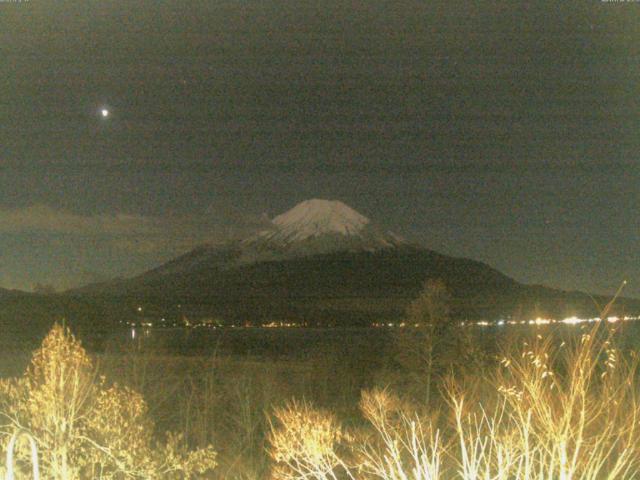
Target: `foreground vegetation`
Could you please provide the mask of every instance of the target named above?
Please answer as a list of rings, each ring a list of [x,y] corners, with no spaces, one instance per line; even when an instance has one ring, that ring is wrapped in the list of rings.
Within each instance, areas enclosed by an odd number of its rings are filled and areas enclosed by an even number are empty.
[[[637,360],[634,351],[617,346],[617,334],[605,321],[566,339],[550,330],[486,343],[447,321],[447,291],[434,283],[409,307],[408,318],[418,326],[398,331],[387,352],[369,352],[367,358],[354,356],[353,351],[322,351],[296,361],[236,359],[217,355],[207,358],[187,358],[130,348],[112,349],[92,359],[68,330],[56,325],[34,353],[23,376],[0,379],[0,445],[5,453],[11,438],[18,430],[30,434],[38,446],[41,479],[202,478],[249,480],[313,480],[560,479],[628,479],[640,476],[640,450]],[[18,469],[27,476],[29,454],[27,441],[18,442]]]
[[[553,344],[542,339],[502,358],[501,365],[489,379],[462,383],[452,377],[445,383],[443,394],[444,404],[435,410],[424,404],[408,401],[385,389],[376,389],[362,392],[360,407],[364,423],[356,426],[345,426],[332,414],[306,403],[294,401],[276,409],[270,435],[270,454],[275,463],[273,479],[414,479],[612,479],[637,478],[640,461],[638,422],[640,418],[635,360],[625,358],[596,330],[583,334],[577,345]]]
[[[211,446],[191,451],[187,450],[180,434],[168,434],[165,442],[159,442],[154,437],[154,424],[148,414],[148,407],[141,395],[130,388],[107,382],[104,376],[98,375],[90,358],[68,329],[55,325],[34,355],[23,377],[6,379],[0,382],[0,428],[3,450],[7,450],[11,437],[18,432],[25,432],[35,440],[39,454],[39,470],[44,478],[64,479],[87,478],[182,478],[204,473],[214,468],[216,453]],[[27,452],[28,444],[22,442],[18,446],[20,458],[28,458]]]

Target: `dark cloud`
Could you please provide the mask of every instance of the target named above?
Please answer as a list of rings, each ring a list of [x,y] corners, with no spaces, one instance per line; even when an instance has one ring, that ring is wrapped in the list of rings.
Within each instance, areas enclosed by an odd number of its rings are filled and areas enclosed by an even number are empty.
[[[248,234],[265,225],[265,220],[251,214],[243,215],[239,212],[219,211],[210,207],[205,214],[177,215],[173,214],[157,217],[121,213],[84,215],[43,205],[20,208],[0,208],[0,286],[30,290],[38,286],[52,287],[60,290],[119,276],[128,276],[157,265],[204,243],[219,243]]]
[[[129,235],[148,235],[160,233],[158,222],[144,216],[123,214],[80,215],[43,205],[36,205],[22,208],[0,208],[0,233],[23,233],[31,231],[78,235],[106,235],[110,236]]]

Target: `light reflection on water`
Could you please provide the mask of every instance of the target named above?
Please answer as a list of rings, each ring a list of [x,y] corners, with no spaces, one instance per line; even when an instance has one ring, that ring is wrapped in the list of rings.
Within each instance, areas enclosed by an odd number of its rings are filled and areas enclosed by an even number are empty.
[[[403,329],[387,326],[379,328],[260,328],[255,327],[241,328],[218,328],[214,329],[196,328],[136,328],[126,331],[128,335],[115,334],[110,341],[135,344],[136,348],[148,349],[183,355],[200,355],[223,354],[251,356],[288,357],[303,357],[315,351],[339,348],[347,350],[351,348],[376,351],[383,355],[389,352],[396,333]],[[490,345],[515,333],[522,337],[550,334],[562,339],[574,337],[591,330],[597,323],[596,321],[574,322],[520,322],[513,324],[498,321],[490,324],[475,324],[466,326],[475,338],[484,345]],[[604,328],[624,331],[624,335],[618,335],[621,342],[628,346],[640,350],[640,322],[632,321],[613,321],[602,324]]]
[[[215,328],[151,328],[138,326],[117,329],[112,332],[83,330],[75,332],[85,348],[94,353],[122,351],[133,347],[137,350],[153,351],[169,354],[195,356],[219,354],[258,357],[294,358],[305,358],[320,351],[344,350],[346,354],[352,352],[368,351],[383,355],[390,354],[396,333],[411,328],[385,327],[376,328],[364,327],[324,328],[259,328],[255,327]],[[511,323],[506,320],[483,324],[475,324],[466,326],[479,343],[489,346],[515,333],[519,336],[551,334],[563,339],[577,336],[591,329],[598,322],[548,322],[540,321]],[[0,357],[23,356],[38,348],[41,338],[17,342],[11,332],[4,331],[0,337]],[[627,346],[640,351],[640,321],[612,321],[601,325],[606,328],[620,330],[624,333],[617,338]]]

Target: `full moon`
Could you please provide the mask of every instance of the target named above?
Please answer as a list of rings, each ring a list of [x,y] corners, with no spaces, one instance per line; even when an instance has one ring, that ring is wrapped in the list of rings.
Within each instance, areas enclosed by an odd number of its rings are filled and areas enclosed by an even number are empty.
[[[109,110],[105,108],[101,109],[101,115],[104,119],[105,118],[109,116]]]

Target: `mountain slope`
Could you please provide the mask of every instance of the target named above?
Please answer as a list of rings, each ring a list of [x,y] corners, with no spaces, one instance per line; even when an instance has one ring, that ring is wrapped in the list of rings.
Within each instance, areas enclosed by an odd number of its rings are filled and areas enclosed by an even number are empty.
[[[390,232],[384,232],[365,217],[341,202],[316,199],[312,199],[301,203],[290,210],[274,218],[269,227],[246,238],[221,245],[203,245],[137,277],[136,280],[145,282],[158,276],[184,274],[189,275],[202,270],[237,268],[247,264],[270,261],[277,261],[343,251],[355,252],[370,251],[393,248],[407,244],[404,240]]]
[[[450,257],[404,241],[391,233],[382,231],[371,221],[341,202],[321,200],[309,200],[274,218],[271,227],[245,239],[218,246],[202,246],[157,268],[131,279],[92,287],[74,294],[97,296],[107,303],[110,298],[131,310],[140,303],[152,306],[157,315],[170,318],[214,316],[236,322],[260,322],[285,319],[315,323],[364,324],[387,319],[400,319],[407,305],[419,292],[426,279],[442,279],[451,291],[453,299],[452,311],[456,317],[473,319],[518,316],[525,318],[545,316],[595,315],[594,303],[587,294],[523,285],[483,263],[468,259]],[[639,302],[622,300],[621,306],[640,309]]]

